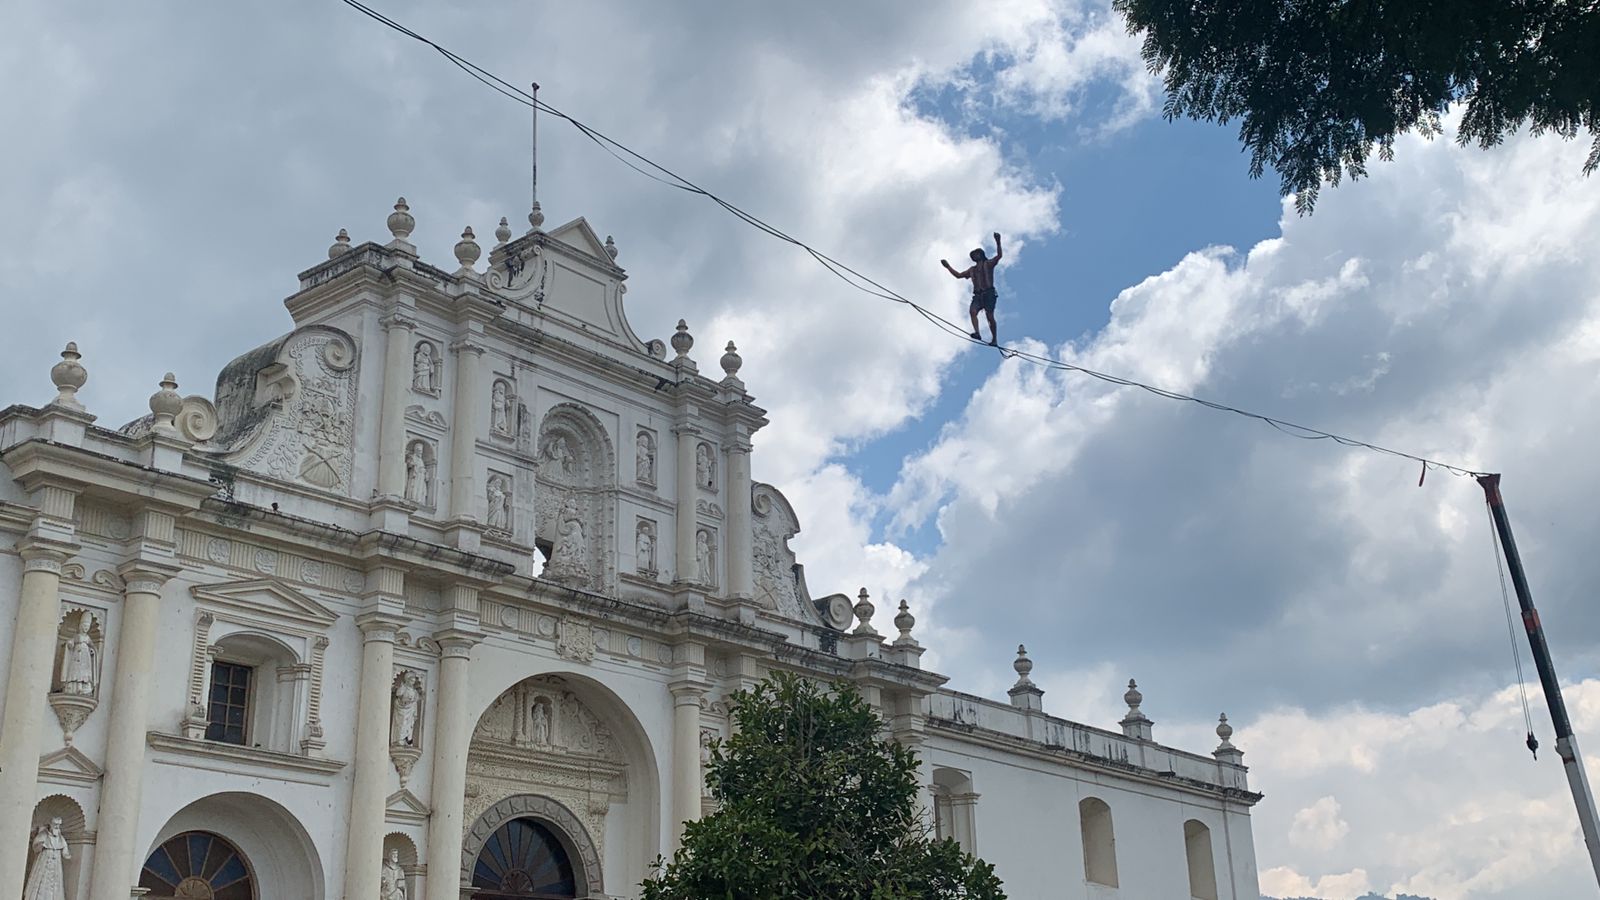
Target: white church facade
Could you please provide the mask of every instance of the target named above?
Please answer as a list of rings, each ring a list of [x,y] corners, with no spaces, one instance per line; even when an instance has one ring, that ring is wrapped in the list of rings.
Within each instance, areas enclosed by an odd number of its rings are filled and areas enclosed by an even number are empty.
[[[1046,715],[1025,652],[1012,661],[1018,680],[1004,701],[956,693],[922,664],[911,611],[858,592],[814,596],[788,543],[801,524],[779,490],[751,480],[752,437],[767,421],[740,378],[741,359],[730,343],[708,375],[683,322],[667,342],[636,337],[624,314],[625,279],[614,245],[581,220],[515,237],[503,219],[487,258],[468,228],[446,269],[424,263],[409,238],[415,223],[403,199],[388,218],[389,241],[354,245],[344,233],[286,301],[293,330],[229,362],[210,396],[180,393],[169,375],[150,399],[151,415],[123,426],[99,422],[77,395],[93,370],[93,348],[69,345],[50,375],[58,393],[48,404],[0,410],[0,900],[202,900],[486,900],[636,897],[652,863],[705,808],[705,743],[729,730],[728,696],[778,670],[857,683],[898,739],[920,752],[933,827],[995,864],[1012,899],[1258,900],[1247,773],[1224,720],[1217,749],[1194,754],[1157,744],[1132,683],[1120,728],[1102,729]]]

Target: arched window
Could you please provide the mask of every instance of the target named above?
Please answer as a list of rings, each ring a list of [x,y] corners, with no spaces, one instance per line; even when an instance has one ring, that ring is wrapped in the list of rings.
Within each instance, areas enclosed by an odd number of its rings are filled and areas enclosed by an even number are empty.
[[[975,807],[978,795],[974,790],[971,776],[963,771],[946,768],[934,768],[933,773],[934,812],[936,836],[953,840],[966,852],[977,854],[975,829]]]
[[[479,855],[473,870],[472,882],[475,900],[504,900],[532,898],[539,900],[574,900],[577,896],[577,883],[568,854],[555,834],[546,826],[533,819],[521,818],[507,821],[491,835]]]
[[[1197,820],[1190,819],[1184,823],[1184,831],[1190,894],[1193,900],[1218,900],[1215,872],[1215,867],[1209,828]]]
[[[141,872],[139,887],[147,889],[150,900],[173,898],[179,900],[254,900],[257,896],[250,864],[234,845],[222,837],[208,832],[191,831],[179,834],[166,841],[149,856]]]
[[[1116,888],[1119,884],[1118,877],[1112,815],[1109,806],[1098,798],[1090,797],[1082,800],[1079,805],[1085,876],[1087,881]]]
[[[257,634],[239,633],[225,637],[217,643],[211,670],[207,706],[207,740],[261,748],[282,752],[293,752],[298,718],[296,714],[301,688],[309,674],[309,668],[299,666],[292,652],[281,643]]]

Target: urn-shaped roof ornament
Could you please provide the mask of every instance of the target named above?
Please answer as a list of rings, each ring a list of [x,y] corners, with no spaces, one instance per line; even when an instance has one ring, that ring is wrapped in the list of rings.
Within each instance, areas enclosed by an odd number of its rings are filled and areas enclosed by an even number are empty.
[[[545,217],[539,202],[535,200],[532,202],[528,220],[532,229],[537,229],[544,223]]]
[[[910,611],[907,599],[900,599],[897,615],[893,618],[893,623],[899,631],[899,635],[895,643],[902,646],[913,645],[917,643],[911,633],[917,621]]]
[[[1143,698],[1134,679],[1129,679],[1128,688],[1124,695],[1124,699],[1129,708],[1128,712],[1120,722],[1124,735],[1141,740],[1153,740],[1152,730],[1153,722],[1140,709]]]
[[[1219,722],[1216,728],[1216,733],[1221,742],[1218,749],[1232,749],[1231,738],[1234,732],[1233,727],[1229,724],[1226,713],[1219,714]]]
[[[1016,658],[1013,662],[1012,666],[1018,677],[1017,682],[1007,692],[1014,707],[1027,711],[1042,711],[1042,695],[1044,691],[1031,681],[1030,675],[1034,667],[1033,661],[1028,657],[1025,645],[1019,644]]]
[[[407,241],[415,228],[415,219],[411,214],[406,200],[403,196],[398,198],[394,206],[394,211],[386,218],[387,226],[396,241]]]
[[[454,246],[454,254],[461,266],[457,274],[470,274],[481,255],[481,247],[476,241],[472,228],[468,225],[462,233],[461,238]]]
[[[497,246],[502,245],[509,242],[512,236],[512,232],[507,217],[501,217],[499,224],[495,231],[495,235],[497,242]]]
[[[618,254],[618,250],[612,235],[607,235],[604,246],[606,252],[610,259],[615,260]]]
[[[671,338],[671,345],[676,352],[678,359],[686,359],[694,343],[694,339],[689,332],[686,320],[680,319],[677,324],[675,333]]]
[[[154,415],[153,432],[169,435],[178,435],[175,423],[176,416],[182,411],[182,398],[178,393],[174,374],[168,371],[159,384],[159,389],[149,399],[149,408]]]
[[[729,341],[720,360],[721,366],[727,377],[737,377],[739,371],[742,366],[742,357],[738,354],[734,341]]]
[[[328,253],[328,259],[334,259],[351,251],[351,239],[346,229],[340,228],[334,240],[334,243],[329,246]]]
[[[858,635],[876,636],[878,632],[871,626],[870,621],[875,611],[875,606],[870,600],[869,594],[866,588],[862,586],[858,595],[858,600],[853,609],[859,623],[852,633]]]
[[[1013,663],[1013,668],[1018,676],[1017,686],[1032,685],[1030,674],[1034,667],[1033,661],[1028,657],[1025,645],[1019,644],[1016,658]]]
[[[61,360],[51,368],[51,379],[58,391],[58,395],[51,403],[74,410],[83,411],[84,407],[76,397],[77,391],[86,383],[87,375],[85,367],[79,362],[81,358],[75,342],[68,342],[61,354]]]

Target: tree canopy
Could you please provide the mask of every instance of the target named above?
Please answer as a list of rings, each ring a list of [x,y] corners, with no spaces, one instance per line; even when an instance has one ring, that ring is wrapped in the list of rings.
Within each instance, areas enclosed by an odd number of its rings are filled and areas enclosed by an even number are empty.
[[[734,736],[713,743],[707,779],[717,810],[687,825],[682,845],[669,863],[658,861],[655,875],[643,884],[643,900],[1005,900],[992,866],[965,853],[951,840],[933,840],[917,810],[917,756],[896,742],[879,738],[883,722],[852,685],[840,682],[826,692],[811,681],[779,673],[752,690],[734,695]]]
[[[1165,79],[1165,115],[1224,123],[1240,118],[1240,138],[1251,154],[1251,175],[1258,178],[1269,164],[1280,174],[1283,194],[1296,193],[1299,212],[1310,213],[1321,185],[1364,175],[1371,151],[1390,160],[1396,137],[1414,129],[1428,138],[1442,133],[1441,117],[1450,105],[1465,104],[1456,140],[1488,148],[1526,124],[1534,134],[1552,132],[1570,140],[1585,130],[1595,138],[1583,171],[1590,175],[1600,164],[1600,0],[1113,0],[1132,34],[1144,34],[1143,55],[1151,70]]]

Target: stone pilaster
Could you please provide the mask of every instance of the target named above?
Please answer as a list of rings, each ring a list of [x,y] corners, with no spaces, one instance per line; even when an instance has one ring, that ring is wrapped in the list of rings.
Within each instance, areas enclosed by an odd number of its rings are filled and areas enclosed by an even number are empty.
[[[680,679],[670,686],[674,704],[672,743],[672,829],[669,856],[681,845],[685,823],[700,819],[703,788],[700,754],[701,701],[709,685],[697,679]]]
[[[698,488],[695,456],[701,430],[692,424],[679,424],[672,429],[677,438],[676,459],[676,491],[677,505],[675,517],[675,582],[682,585],[695,584],[698,579],[698,568],[695,551]]]
[[[452,629],[435,635],[442,649],[435,717],[433,756],[431,770],[431,817],[428,823],[426,897],[456,898],[460,892],[459,867],[464,829],[464,800],[469,744],[473,727],[467,702],[471,649],[479,638],[469,632]]]
[[[412,346],[415,321],[406,314],[410,311],[398,306],[382,323],[386,333],[386,344],[380,416],[379,464],[376,494],[382,498],[399,498],[405,494],[405,437],[404,414],[407,396],[412,382]]]
[[[726,545],[729,598],[750,601],[754,596],[753,567],[751,445],[747,438],[740,436],[727,444],[727,474]]]
[[[18,545],[23,569],[5,692],[6,704],[0,726],[0,874],[0,895],[18,896],[23,886],[33,809],[37,801],[37,777],[43,726],[60,616],[59,584],[62,565],[77,548],[75,544],[38,536],[35,532]],[[70,537],[71,496],[67,500],[65,532]],[[42,530],[37,519],[33,532]]]
[[[401,617],[381,610],[365,613],[356,620],[363,634],[363,646],[353,767],[354,771],[349,814],[343,897],[349,900],[378,896],[382,861],[387,779],[390,762],[388,750],[396,631],[402,623]],[[380,572],[371,577],[395,581],[392,594],[399,595],[401,575],[396,572]]]
[[[482,357],[486,348],[469,340],[462,340],[450,345],[456,356],[456,368],[451,444],[450,487],[450,510],[453,520],[477,523],[480,519],[477,510],[484,501],[477,488],[476,469],[476,440],[484,430],[482,411],[489,399],[482,386]]]
[[[167,580],[178,570],[176,566],[135,560],[118,569],[125,582],[124,600],[117,646],[117,663],[112,692],[97,838],[90,881],[91,900],[124,900],[136,882],[135,865],[144,861],[136,853],[145,754],[149,692],[160,607],[160,594]]]

